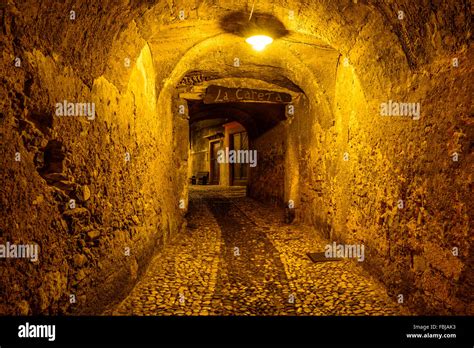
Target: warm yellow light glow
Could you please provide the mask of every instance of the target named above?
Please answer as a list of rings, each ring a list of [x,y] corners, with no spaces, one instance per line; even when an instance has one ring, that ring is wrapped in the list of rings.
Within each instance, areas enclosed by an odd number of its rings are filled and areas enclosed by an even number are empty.
[[[273,40],[271,37],[264,35],[255,35],[257,36],[253,36],[246,39],[246,42],[250,44],[256,51],[260,51],[264,50],[267,45],[273,42]]]

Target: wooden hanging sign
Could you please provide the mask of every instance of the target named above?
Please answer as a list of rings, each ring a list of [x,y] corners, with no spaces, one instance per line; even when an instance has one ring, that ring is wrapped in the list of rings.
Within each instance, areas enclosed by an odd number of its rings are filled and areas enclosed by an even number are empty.
[[[203,100],[205,104],[207,104],[237,102],[251,102],[284,104],[291,103],[292,99],[291,95],[286,93],[281,92],[264,90],[245,88],[230,88],[213,85],[208,86]]]

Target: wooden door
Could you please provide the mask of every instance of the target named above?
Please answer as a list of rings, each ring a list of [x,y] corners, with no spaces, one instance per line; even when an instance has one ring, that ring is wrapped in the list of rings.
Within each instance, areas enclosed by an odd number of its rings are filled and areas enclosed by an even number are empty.
[[[220,149],[219,142],[220,141],[213,141],[215,142],[210,142],[210,184],[215,185],[219,185],[220,175],[220,165],[217,160],[218,154],[218,150]]]
[[[232,185],[239,186],[245,186],[247,183],[248,171],[249,163],[235,163],[231,165],[231,173]],[[246,132],[240,132],[232,134],[231,141],[231,148],[236,151],[242,150],[249,151],[248,136]]]

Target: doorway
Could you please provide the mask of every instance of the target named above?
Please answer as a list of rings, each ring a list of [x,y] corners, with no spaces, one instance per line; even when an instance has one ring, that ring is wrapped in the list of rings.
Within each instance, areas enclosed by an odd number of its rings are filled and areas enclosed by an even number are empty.
[[[231,180],[233,186],[244,186],[247,184],[248,174],[248,163],[231,163]],[[249,150],[248,136],[246,132],[239,132],[231,134],[230,141],[230,148],[238,153],[242,150],[245,151]]]
[[[210,150],[209,148],[210,158],[210,184],[213,185],[219,185],[220,179],[220,165],[217,159],[218,157],[218,152],[220,149],[220,142],[219,140],[209,141]]]

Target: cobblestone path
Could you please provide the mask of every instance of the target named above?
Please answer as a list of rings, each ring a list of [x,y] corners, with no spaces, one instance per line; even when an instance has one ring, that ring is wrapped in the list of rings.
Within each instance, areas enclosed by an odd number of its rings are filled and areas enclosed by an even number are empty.
[[[194,187],[190,193],[190,213],[187,231],[180,235],[153,259],[146,273],[126,299],[115,308],[104,313],[118,315],[400,315],[408,314],[392,299],[388,297],[383,287],[366,274],[354,261],[346,260],[334,262],[314,263],[307,257],[306,252],[324,251],[324,246],[329,242],[322,239],[309,227],[284,224],[282,210],[267,206],[246,197],[243,188],[222,189],[215,186]]]

